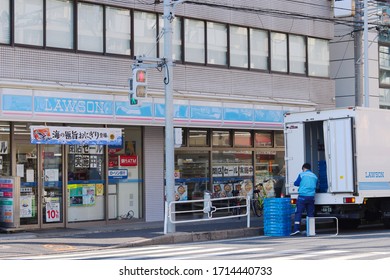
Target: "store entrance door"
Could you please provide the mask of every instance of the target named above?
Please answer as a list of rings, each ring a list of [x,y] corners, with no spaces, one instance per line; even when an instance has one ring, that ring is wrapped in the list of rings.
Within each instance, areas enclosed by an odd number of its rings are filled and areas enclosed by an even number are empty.
[[[30,143],[28,138],[19,137],[15,140],[16,150],[16,175],[21,178],[20,197],[20,224],[22,227],[45,228],[53,226],[60,227],[64,225],[63,191],[62,170],[63,165],[62,161],[63,157],[62,149],[62,145],[35,145]]]
[[[42,216],[41,222],[41,227],[44,228],[54,226],[56,227],[60,226],[64,226],[64,211],[63,182],[63,147],[60,145],[38,145],[40,150],[41,158],[42,173],[40,185],[41,195],[41,208],[40,212]]]

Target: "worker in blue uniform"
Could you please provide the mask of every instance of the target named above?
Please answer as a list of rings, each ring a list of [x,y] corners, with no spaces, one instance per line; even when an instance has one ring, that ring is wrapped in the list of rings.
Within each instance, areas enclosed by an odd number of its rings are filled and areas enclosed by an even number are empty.
[[[307,209],[306,210],[308,217],[314,217],[315,207],[314,203],[315,199],[315,193],[317,185],[318,178],[311,170],[311,166],[308,162],[302,165],[302,172],[298,176],[294,184],[295,186],[299,186],[298,193],[298,197],[297,201],[294,222],[294,228],[291,234],[292,236],[300,233],[300,227],[302,215],[303,210]]]

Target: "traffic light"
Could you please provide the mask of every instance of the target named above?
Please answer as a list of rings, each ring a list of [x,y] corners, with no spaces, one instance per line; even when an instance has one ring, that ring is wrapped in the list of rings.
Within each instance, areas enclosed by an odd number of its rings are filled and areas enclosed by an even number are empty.
[[[137,99],[138,98],[145,98],[147,93],[147,74],[146,69],[140,68],[134,68],[133,70],[132,87],[131,92],[133,93],[133,97]]]

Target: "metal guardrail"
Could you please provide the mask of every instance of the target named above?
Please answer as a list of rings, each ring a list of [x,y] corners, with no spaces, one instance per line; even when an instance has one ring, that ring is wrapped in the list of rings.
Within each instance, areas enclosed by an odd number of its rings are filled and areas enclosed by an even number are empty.
[[[250,206],[251,200],[250,196],[238,196],[219,198],[211,198],[210,193],[205,193],[204,198],[200,200],[174,201],[169,203],[165,202],[165,207],[166,215],[171,223],[175,224],[182,223],[203,222],[207,222],[224,219],[229,219],[241,217],[247,217],[247,227],[250,228]],[[176,205],[184,205],[187,204],[193,204],[191,205],[201,204],[202,208],[197,209],[191,208],[193,210],[176,210]],[[176,217],[181,214],[203,214],[202,218],[188,219],[183,219],[177,220]],[[227,202],[227,206],[222,203],[217,202]],[[232,215],[232,211],[237,213]],[[246,209],[246,211],[242,210]]]

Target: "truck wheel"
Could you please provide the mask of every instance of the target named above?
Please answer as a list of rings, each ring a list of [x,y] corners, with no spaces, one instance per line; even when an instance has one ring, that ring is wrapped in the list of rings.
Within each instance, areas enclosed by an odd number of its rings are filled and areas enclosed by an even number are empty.
[[[356,229],[360,224],[360,219],[339,219],[339,228],[342,229]]]

